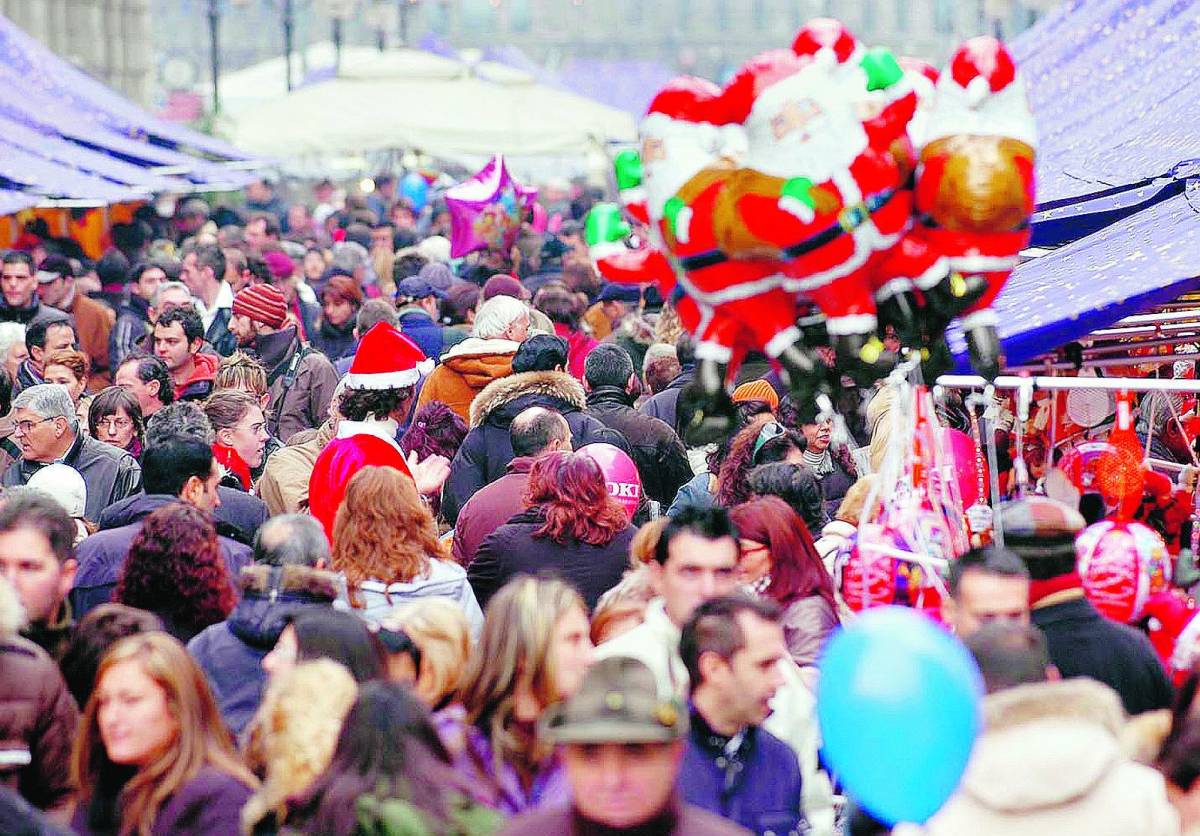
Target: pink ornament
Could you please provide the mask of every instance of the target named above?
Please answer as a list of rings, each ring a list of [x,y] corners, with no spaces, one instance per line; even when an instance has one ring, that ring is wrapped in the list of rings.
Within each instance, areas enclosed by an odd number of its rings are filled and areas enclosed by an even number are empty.
[[[496,155],[481,171],[471,178],[447,190],[445,194],[446,204],[451,216],[451,257],[460,258],[474,251],[486,249],[507,252],[515,242],[529,208],[534,204],[537,193],[536,188],[528,188],[515,181],[508,172],[502,155]]]
[[[1077,566],[1086,596],[1096,608],[1106,616],[1116,621],[1128,623],[1140,620],[1145,613],[1148,599],[1169,588],[1171,573],[1170,559],[1162,538],[1150,528],[1140,523],[1103,520],[1084,530],[1076,539]]]
[[[981,475],[982,483],[986,485],[986,473],[980,474],[977,448],[971,436],[959,430],[948,428],[939,428],[938,433],[940,446],[943,457],[943,471],[948,479],[953,479],[958,486],[959,497],[964,511],[977,503],[980,499]]]
[[[642,487],[640,477],[634,462],[625,452],[611,444],[605,443],[593,443],[581,447],[578,452],[586,455],[598,464],[604,475],[609,494],[623,506],[631,521],[637,512],[642,496]]]

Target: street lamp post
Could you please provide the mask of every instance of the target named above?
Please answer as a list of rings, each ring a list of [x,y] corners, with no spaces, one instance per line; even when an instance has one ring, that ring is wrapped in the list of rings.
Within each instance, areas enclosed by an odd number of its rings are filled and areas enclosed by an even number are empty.
[[[219,81],[220,69],[219,42],[219,32],[220,12],[218,6],[219,0],[208,0],[208,9],[207,13],[209,25],[210,43],[210,62],[212,78],[212,108],[215,115],[220,113]]]
[[[295,25],[294,8],[294,0],[283,0],[283,17],[282,21],[284,40],[284,45],[286,80],[286,88],[289,93],[294,90],[292,69],[293,65],[294,29]]]

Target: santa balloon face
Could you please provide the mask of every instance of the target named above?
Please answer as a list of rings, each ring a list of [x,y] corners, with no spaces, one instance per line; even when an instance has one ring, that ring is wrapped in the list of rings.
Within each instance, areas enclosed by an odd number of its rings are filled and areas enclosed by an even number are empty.
[[[847,171],[854,160],[867,149],[868,139],[850,101],[829,94],[833,90],[828,73],[815,66],[810,66],[793,76],[778,82],[763,92],[753,107],[745,125],[748,144],[745,161],[746,167],[779,177],[806,177],[814,183],[826,182],[836,174]]]
[[[678,122],[659,115],[651,115],[644,120],[641,129],[641,155],[648,214],[656,221],[661,218],[664,204],[701,170],[714,162],[719,150],[720,132],[711,124]]]

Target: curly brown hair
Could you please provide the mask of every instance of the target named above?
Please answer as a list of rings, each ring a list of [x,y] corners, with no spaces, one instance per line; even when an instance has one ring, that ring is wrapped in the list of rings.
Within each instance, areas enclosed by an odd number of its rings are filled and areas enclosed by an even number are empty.
[[[411,479],[395,468],[367,466],[350,480],[342,503],[337,512],[333,531],[332,568],[345,574],[354,606],[362,606],[357,589],[363,581],[371,580],[387,584],[409,582],[424,572],[431,559],[448,559],[446,548],[440,541],[432,514],[422,502]]]
[[[114,593],[114,602],[155,612],[180,633],[194,635],[208,626],[225,620],[235,603],[235,594],[220,547],[215,527],[208,515],[196,508],[176,501],[149,514],[132,543]]]
[[[534,533],[534,537],[549,539],[564,546],[571,540],[600,546],[609,544],[618,534],[629,526],[629,518],[622,506],[609,494],[604,474],[594,460],[582,453],[553,452],[540,457],[533,463],[525,498],[528,504],[540,512],[544,522]]]
[[[750,499],[753,493],[749,483],[750,472],[758,465],[781,461],[793,450],[801,452],[806,449],[807,443],[801,434],[786,428],[774,421],[773,416],[768,413],[755,417],[735,435],[717,474],[716,503],[725,508],[731,508]],[[777,435],[773,435],[760,446],[756,456],[755,449],[764,426],[771,423],[775,423]]]

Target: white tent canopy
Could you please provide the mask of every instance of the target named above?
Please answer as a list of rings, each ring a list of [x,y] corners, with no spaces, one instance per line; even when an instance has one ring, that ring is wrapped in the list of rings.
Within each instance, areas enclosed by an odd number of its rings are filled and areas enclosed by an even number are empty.
[[[264,99],[237,115],[230,135],[235,143],[253,152],[282,159],[405,148],[446,155],[584,155],[612,141],[632,141],[636,130],[630,115],[576,95],[537,84],[522,72],[498,65],[471,65],[412,50],[396,50],[383,53],[358,49],[344,55],[340,77],[300,88],[291,94]],[[237,99],[239,89],[262,91],[267,68],[245,69],[247,89],[236,84],[230,92]]]

